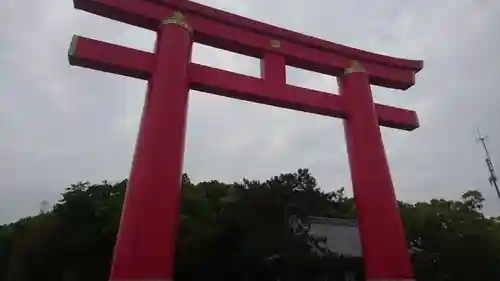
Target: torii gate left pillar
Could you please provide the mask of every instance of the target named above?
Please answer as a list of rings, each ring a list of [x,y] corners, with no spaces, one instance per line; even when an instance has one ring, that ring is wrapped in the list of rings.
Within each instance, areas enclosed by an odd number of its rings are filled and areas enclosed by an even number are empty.
[[[367,280],[372,281],[391,281],[414,280],[379,126],[383,126],[412,131],[419,126],[416,112],[374,103],[369,84],[405,90],[414,84],[414,74],[423,68],[423,62],[399,59],[366,52],[313,38],[230,14],[189,1],[168,0],[75,0],[75,7],[100,15],[152,30],[157,33],[156,50],[153,54],[81,37],[74,38],[69,54],[71,64],[147,80],[148,88],[128,187],[118,235],[110,280],[115,281],[164,281],[173,279],[174,250],[187,110],[188,90],[192,89],[233,98],[343,119]],[[261,59],[261,79],[196,64],[190,61],[192,41]],[[287,85],[285,71],[287,65],[339,77],[340,95],[336,95]]]
[[[110,280],[156,280],[172,280],[174,271],[174,258],[178,215],[178,207],[181,177],[183,164],[184,144],[188,103],[189,80],[188,73],[193,45],[191,28],[185,23],[182,15],[178,13],[160,23],[157,35],[154,64],[149,82],[131,171],[119,231],[116,242]]]

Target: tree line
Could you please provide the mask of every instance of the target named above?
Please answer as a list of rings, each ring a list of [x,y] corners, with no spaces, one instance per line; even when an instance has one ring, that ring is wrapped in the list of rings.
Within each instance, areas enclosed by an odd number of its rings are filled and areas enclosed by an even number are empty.
[[[175,281],[206,280],[324,280],[327,275],[332,280],[339,280],[347,270],[354,270],[359,277],[363,275],[362,261],[358,258],[344,257],[321,247],[323,238],[304,232],[296,233],[289,222],[292,216],[305,221],[312,216],[356,219],[354,200],[346,196],[343,189],[327,192],[318,187],[315,179],[306,168],[296,172],[283,174],[264,181],[245,180],[231,184],[215,181],[192,183],[187,175],[183,175],[179,214],[179,230],[176,248]],[[50,280],[54,281],[107,280],[127,181],[116,183],[103,182],[99,184],[82,182],[69,186],[50,212],[22,219],[14,223],[0,226],[0,281],[13,281]],[[500,219],[486,217],[481,213],[484,197],[477,191],[467,191],[459,201],[438,199],[411,204],[398,201],[417,280],[430,281],[500,280]],[[311,251],[312,247],[321,251]]]

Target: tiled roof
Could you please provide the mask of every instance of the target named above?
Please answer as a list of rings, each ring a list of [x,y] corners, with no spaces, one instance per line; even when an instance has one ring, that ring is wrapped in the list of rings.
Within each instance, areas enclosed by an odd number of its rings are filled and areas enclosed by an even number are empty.
[[[310,222],[311,226],[309,232],[313,235],[324,237],[327,239],[324,245],[331,251],[345,256],[356,257],[360,257],[362,256],[360,239],[356,220],[334,218],[316,217],[310,217]]]

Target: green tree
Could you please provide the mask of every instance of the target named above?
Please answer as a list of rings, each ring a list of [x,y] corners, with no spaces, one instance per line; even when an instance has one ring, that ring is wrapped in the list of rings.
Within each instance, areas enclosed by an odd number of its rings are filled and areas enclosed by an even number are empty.
[[[338,279],[347,268],[354,269],[362,274],[360,260],[343,258],[320,247],[321,237],[312,237],[305,231],[298,231],[293,222],[299,217],[307,225],[308,216],[317,216],[355,218],[354,200],[345,196],[343,188],[332,192],[323,192],[307,169],[301,169],[294,173],[283,174],[264,181],[243,180],[239,183],[227,184],[216,181],[192,183],[187,174],[183,174],[179,213],[180,223],[176,249],[175,281],[187,281],[201,279],[264,280],[322,280],[326,277]],[[114,183],[104,182],[100,184],[78,183],[69,187],[51,212],[22,220],[0,227],[0,281],[60,280],[65,281],[94,280],[107,280],[111,259],[127,182]],[[465,192],[460,201],[434,200],[412,204],[399,202],[417,280],[429,281],[500,280],[500,218],[486,218],[481,212],[484,200],[482,194],[476,191]]]
[[[402,209],[402,213],[408,238],[409,245],[413,253],[412,257],[415,270],[418,280],[451,280],[455,281],[470,280],[500,280],[500,224],[495,219],[485,218],[481,211],[484,199],[481,193],[477,191],[468,191],[463,196],[461,201],[433,200],[427,203],[418,203],[414,205],[407,205]]]

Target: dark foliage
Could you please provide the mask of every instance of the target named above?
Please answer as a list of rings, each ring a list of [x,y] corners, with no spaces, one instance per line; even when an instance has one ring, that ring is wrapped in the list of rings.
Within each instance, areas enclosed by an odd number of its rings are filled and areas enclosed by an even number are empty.
[[[290,217],[298,217],[304,220],[311,216],[355,218],[354,200],[345,196],[342,189],[329,193],[319,190],[315,180],[307,170],[300,170],[295,173],[281,175],[262,182],[245,180],[239,183],[227,184],[215,181],[192,184],[187,175],[183,175],[180,211],[180,227],[177,243],[175,280],[184,281],[205,279],[216,280],[296,280],[323,280],[328,275],[331,281],[343,275],[346,270],[353,270],[362,275],[360,260],[339,257],[323,248],[321,254],[311,251],[312,244],[318,246],[320,238],[311,236],[306,232],[299,234],[290,227]],[[50,280],[54,281],[107,280],[112,253],[127,181],[114,184],[104,182],[100,184],[80,183],[69,186],[51,212],[21,220],[12,224],[0,226],[0,281]],[[500,224],[498,219],[484,217],[481,212],[483,197],[478,191],[466,192],[461,201],[434,200],[413,205],[400,202],[400,208],[417,277],[421,281],[500,280]]]

